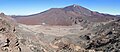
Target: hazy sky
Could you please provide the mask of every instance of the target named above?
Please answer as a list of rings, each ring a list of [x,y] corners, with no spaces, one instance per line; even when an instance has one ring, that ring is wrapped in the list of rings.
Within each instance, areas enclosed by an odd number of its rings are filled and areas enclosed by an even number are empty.
[[[47,10],[51,8],[58,8],[68,6],[74,4],[76,4],[84,7],[89,9],[93,11],[97,11],[103,13],[114,14],[114,15],[118,14],[116,15],[120,14],[120,0],[0,0],[0,12],[3,12],[8,15],[28,15],[42,12],[43,11]]]

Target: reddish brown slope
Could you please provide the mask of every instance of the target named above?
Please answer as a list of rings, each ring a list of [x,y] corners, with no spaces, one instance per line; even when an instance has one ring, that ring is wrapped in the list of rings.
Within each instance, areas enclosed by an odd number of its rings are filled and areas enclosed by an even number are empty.
[[[64,8],[53,8],[41,13],[36,14],[27,16],[21,16],[14,18],[20,23],[32,25],[44,24],[49,25],[65,25],[80,24],[82,22],[87,22],[85,21],[90,22],[102,22],[111,20],[115,18],[115,16],[104,14],[103,14],[96,12],[91,11],[83,7],[76,5],[70,5],[72,6],[68,6]]]

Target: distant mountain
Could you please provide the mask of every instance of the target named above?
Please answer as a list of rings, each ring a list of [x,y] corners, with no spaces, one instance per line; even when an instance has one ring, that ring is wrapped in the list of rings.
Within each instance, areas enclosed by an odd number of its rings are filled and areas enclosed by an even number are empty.
[[[13,17],[20,23],[31,25],[40,25],[38,24],[43,25],[41,24],[46,25],[44,24],[49,25],[67,25],[82,24],[90,23],[99,22],[106,22],[107,21],[116,19],[117,17],[112,15],[99,13],[100,12],[95,12],[81,6],[77,5],[70,5],[72,6],[68,6],[63,8],[52,8],[48,10],[41,13],[31,15],[25,16],[11,16]]]
[[[120,17],[120,15],[115,15],[118,17]]]

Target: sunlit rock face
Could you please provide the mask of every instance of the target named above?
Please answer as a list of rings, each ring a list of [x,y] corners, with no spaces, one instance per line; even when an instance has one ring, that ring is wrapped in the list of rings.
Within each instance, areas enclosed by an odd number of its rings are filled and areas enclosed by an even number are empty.
[[[20,50],[20,48],[18,44],[19,44],[17,38],[15,34],[16,29],[15,28],[16,24],[17,23],[13,22],[12,18],[7,16],[3,13],[1,13],[0,16],[0,52],[7,52],[5,51],[10,52],[19,52]]]

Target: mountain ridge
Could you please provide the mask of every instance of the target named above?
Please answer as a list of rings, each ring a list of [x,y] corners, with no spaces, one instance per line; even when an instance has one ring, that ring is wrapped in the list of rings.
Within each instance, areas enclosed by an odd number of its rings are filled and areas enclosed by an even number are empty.
[[[116,17],[116,16],[111,15],[107,14],[103,14],[98,12],[95,12],[81,6],[77,5],[72,5],[62,8],[52,8],[48,10],[44,11],[40,13],[35,14],[26,16],[16,16],[12,17],[15,18],[17,22],[18,21],[20,23],[31,25],[42,25],[42,23],[46,23],[48,25],[68,25],[79,24],[80,22],[76,22],[76,18],[77,20],[78,21],[82,20],[80,18],[85,18],[83,20],[87,20],[91,22],[94,21],[94,22],[99,21],[104,21],[102,22],[107,21],[117,18]]]

